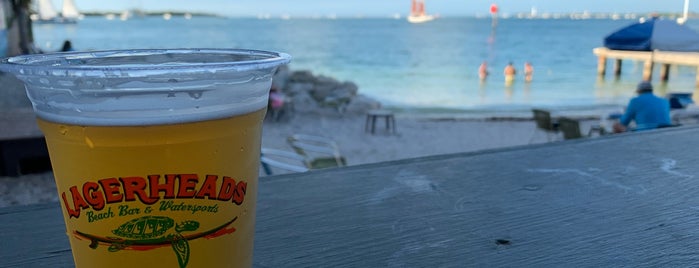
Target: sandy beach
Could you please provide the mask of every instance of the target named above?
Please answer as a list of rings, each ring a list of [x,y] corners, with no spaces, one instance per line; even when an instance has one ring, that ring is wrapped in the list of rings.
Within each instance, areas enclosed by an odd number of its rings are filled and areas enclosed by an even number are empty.
[[[348,165],[356,165],[433,155],[475,151],[548,142],[548,138],[545,132],[536,129],[534,121],[527,119],[466,119],[444,118],[418,118],[397,114],[396,118],[397,134],[385,133],[383,121],[377,123],[377,132],[373,135],[364,131],[365,115],[357,113],[346,114],[332,113],[295,113],[292,118],[278,122],[264,121],[262,147],[291,151],[291,147],[286,142],[287,137],[294,134],[318,135],[330,138],[337,142],[341,153],[347,160]],[[58,201],[52,174],[52,173],[31,174],[18,177],[0,177],[0,207]],[[590,120],[587,125],[594,123]],[[588,129],[585,125],[581,129]]]

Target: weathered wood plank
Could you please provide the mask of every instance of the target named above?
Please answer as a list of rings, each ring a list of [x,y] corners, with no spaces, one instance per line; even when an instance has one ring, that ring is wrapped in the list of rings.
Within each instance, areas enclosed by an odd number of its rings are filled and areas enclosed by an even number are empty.
[[[261,184],[255,263],[269,267],[345,266],[474,267],[607,266],[686,266],[699,262],[696,242],[699,198],[696,194],[699,186],[694,174],[699,174],[692,148],[698,143],[693,137],[699,131],[683,129],[663,132],[639,133],[609,138],[475,154],[453,155],[308,174],[271,178]]]
[[[0,267],[74,267],[64,223],[58,203],[45,204],[29,206],[17,206],[0,209],[0,257],[3,261]]]
[[[447,155],[264,178],[260,179],[255,252],[255,267],[538,267],[547,266],[580,267],[615,266],[644,267],[687,267],[699,264],[699,194],[699,166],[696,162],[699,128],[674,128],[662,130],[474,153]],[[59,267],[70,264],[70,256],[57,204],[44,205],[0,209],[0,257],[14,266],[30,267],[49,263]]]
[[[601,47],[599,48],[594,48],[593,53],[598,56],[609,58],[620,58],[632,60],[643,61],[651,60],[652,59],[650,51],[632,51],[616,50],[612,50],[605,48]]]

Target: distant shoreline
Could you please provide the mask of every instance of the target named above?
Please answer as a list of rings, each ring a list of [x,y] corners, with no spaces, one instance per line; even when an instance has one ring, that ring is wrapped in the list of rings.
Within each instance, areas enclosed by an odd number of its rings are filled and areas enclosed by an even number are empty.
[[[127,10],[134,16],[148,17],[151,16],[155,17],[159,16],[161,17],[165,14],[169,14],[173,16],[183,16],[187,14],[198,17],[225,17],[220,15],[212,13],[195,12],[175,11],[151,11]],[[111,15],[117,15],[122,13],[124,11],[105,12],[102,11],[98,12],[83,12],[82,15],[89,17],[101,17]]]
[[[331,14],[332,15],[300,15],[278,14],[267,14],[227,15],[203,12],[171,11],[145,11],[137,9],[131,9],[120,11],[83,11],[81,14],[87,17],[101,17],[111,15],[117,15],[127,11],[132,15],[144,17],[151,16],[161,16],[168,14],[175,16],[183,16],[187,14],[192,16],[203,17],[238,18],[290,19],[317,19],[321,18],[332,19],[354,19],[358,18],[367,19],[403,19],[407,16],[406,14],[378,15],[359,15],[343,16]],[[670,19],[675,19],[683,16],[681,13],[664,12],[659,13],[655,12],[552,12],[545,12],[534,14],[527,12],[502,13],[497,18],[504,19],[566,19],[581,20],[592,19],[635,20],[643,17],[647,17],[654,13],[663,18]],[[460,18],[485,19],[492,19],[491,14],[480,13],[467,15],[440,15],[439,19]],[[694,13],[690,12],[687,19],[699,19],[699,13]]]

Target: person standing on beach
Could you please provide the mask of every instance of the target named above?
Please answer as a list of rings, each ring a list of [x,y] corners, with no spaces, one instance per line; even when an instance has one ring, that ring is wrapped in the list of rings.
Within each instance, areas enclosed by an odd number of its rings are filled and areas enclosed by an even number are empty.
[[[486,79],[488,75],[487,62],[485,61],[483,61],[479,68],[478,74],[481,81]]]
[[[635,121],[636,126],[635,131],[646,130],[669,126],[671,125],[670,114],[670,105],[668,100],[658,97],[653,94],[653,88],[651,82],[643,81],[637,87],[637,91],[638,96],[630,100],[625,112],[622,116],[619,122],[614,124],[613,129],[615,133],[624,132],[628,130],[628,126],[631,121]]]
[[[529,62],[525,62],[524,67],[525,81],[527,82],[531,82],[533,77],[533,72],[534,70],[532,64]]]

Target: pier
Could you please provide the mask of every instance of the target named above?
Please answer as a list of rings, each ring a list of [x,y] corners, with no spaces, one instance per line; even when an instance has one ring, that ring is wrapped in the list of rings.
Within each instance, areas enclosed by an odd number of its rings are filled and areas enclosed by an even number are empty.
[[[643,80],[648,81],[652,81],[653,69],[655,64],[660,64],[660,80],[666,83],[669,79],[670,65],[677,65],[691,66],[697,68],[697,72],[695,85],[699,88],[699,52],[692,52],[654,51],[639,51],[613,50],[601,47],[593,49],[593,53],[598,56],[598,63],[597,72],[599,76],[603,77],[606,75],[607,59],[614,59],[613,70],[615,77],[620,77],[622,70],[622,60],[632,60],[644,62],[643,73]]]

